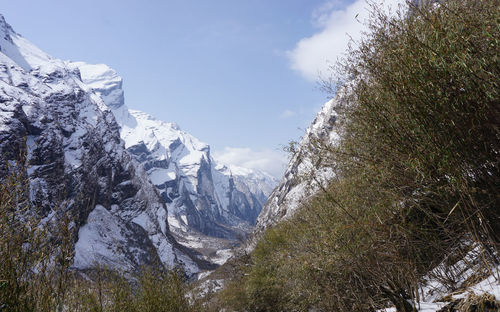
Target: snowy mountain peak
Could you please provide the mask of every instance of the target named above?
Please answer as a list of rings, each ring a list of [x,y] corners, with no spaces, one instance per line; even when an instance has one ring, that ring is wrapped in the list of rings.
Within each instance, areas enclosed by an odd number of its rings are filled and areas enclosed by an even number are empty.
[[[217,162],[216,169],[225,175],[233,179],[243,181],[252,193],[258,194],[261,192],[267,198],[278,184],[279,180],[264,171],[237,166],[232,164],[230,165],[225,165]]]
[[[12,41],[12,39],[8,37],[10,37],[10,33],[15,33],[13,29],[6,21],[3,15],[1,13],[0,15],[0,36],[5,38],[3,39],[7,40]]]
[[[92,269],[96,263],[105,264],[112,268],[129,271],[135,270],[144,265],[161,263],[168,267],[182,265],[188,274],[194,274],[207,264],[193,256],[194,252],[176,243],[169,229],[166,206],[144,170],[126,149],[120,138],[119,127],[111,111],[105,103],[117,103],[107,98],[105,92],[110,90],[117,94],[121,93],[121,80],[110,71],[104,70],[111,82],[102,83],[103,88],[95,90],[82,82],[80,72],[76,67],[48,55],[13,31],[2,17],[0,24],[0,117],[0,178],[8,169],[4,164],[16,161],[25,151],[29,162],[26,169],[29,180],[30,198],[46,217],[55,215],[54,208],[66,204],[67,213],[75,217],[75,230],[78,235],[75,247],[74,268],[80,270]]]
[[[129,110],[125,104],[122,78],[107,65],[64,61],[51,57],[18,34],[0,17],[0,173],[8,170],[1,165],[15,160],[26,148],[29,161],[30,199],[47,214],[54,214],[54,206],[62,200],[77,218],[75,230],[78,234],[75,246],[74,269],[89,270],[97,263],[121,270],[132,271],[141,266],[159,262],[168,267],[181,265],[189,275],[214,266],[204,260],[221,263],[231,254],[227,251],[249,233],[275,182],[263,175],[243,168],[232,167],[229,171],[217,169],[217,164],[211,155],[210,146],[184,131],[177,124],[162,121],[138,110]]]
[[[82,81],[95,92],[99,95],[107,106],[112,109],[118,108],[124,104],[124,93],[122,89],[123,81],[116,71],[104,64],[89,65],[83,62],[66,62],[70,67],[79,69]]]
[[[20,67],[26,71],[36,69],[39,75],[47,75],[56,72],[64,72],[68,69],[64,65],[63,61],[54,58],[41,50],[30,42],[14,31],[14,29],[7,23],[2,15],[0,15],[0,51]]]
[[[278,181],[268,174],[241,167],[218,165],[211,155],[210,146],[180,128],[177,124],[163,121],[141,111],[129,109],[123,102],[122,80],[115,71],[105,65],[91,65],[80,62],[69,63],[74,68],[79,69],[82,81],[90,89],[98,93],[113,114],[120,128],[120,135],[127,149],[141,164],[167,206],[169,226],[178,241],[201,252],[208,259],[217,263],[223,262],[222,256],[227,257],[229,253],[213,254],[213,249],[229,248],[239,239],[248,234],[268,196]]]

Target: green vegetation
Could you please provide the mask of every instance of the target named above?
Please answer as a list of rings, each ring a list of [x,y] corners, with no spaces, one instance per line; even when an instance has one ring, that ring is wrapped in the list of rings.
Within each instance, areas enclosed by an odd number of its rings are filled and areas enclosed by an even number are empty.
[[[66,292],[67,285],[66,281],[69,276],[68,268],[72,260],[72,239],[69,216],[56,209],[58,215],[58,225],[51,233],[46,229],[54,225],[52,220],[40,218],[41,212],[30,204],[27,186],[28,183],[23,173],[23,163],[11,167],[11,172],[9,176],[5,177],[0,186],[0,310],[13,311],[53,311],[52,307],[59,305],[64,299]]]
[[[164,270],[154,270],[150,268],[146,268],[131,279],[127,279],[119,272],[98,268],[90,275],[91,281],[85,281],[75,278],[64,305],[69,311],[86,312],[90,311],[103,312],[140,312],[144,311],[153,312],[183,312],[198,311],[197,305],[189,302],[187,295],[188,289],[182,274],[175,270],[170,271]]]
[[[218,297],[219,306],[230,306],[230,311],[371,311],[391,305],[402,311],[411,311],[420,298],[418,284],[421,278],[444,261],[452,265],[474,246],[481,246],[482,267],[486,268],[497,262],[500,237],[500,198],[498,190],[500,183],[500,115],[499,80],[500,2],[496,0],[448,0],[437,6],[425,6],[390,16],[373,7],[369,34],[335,69],[344,82],[337,96],[337,111],[340,115],[335,126],[341,138],[334,146],[321,141],[313,142],[310,147],[318,157],[313,163],[321,162],[335,171],[335,177],[325,189],[304,205],[293,218],[267,231],[252,254],[248,266],[242,266],[247,275],[236,279]],[[456,276],[449,272],[439,278],[451,288],[456,287]]]

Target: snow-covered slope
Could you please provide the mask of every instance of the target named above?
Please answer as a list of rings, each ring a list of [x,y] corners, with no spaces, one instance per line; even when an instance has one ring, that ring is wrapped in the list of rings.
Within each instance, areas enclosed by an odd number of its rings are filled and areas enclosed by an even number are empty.
[[[420,295],[418,302],[413,304],[418,312],[470,311],[500,311],[500,265],[486,265],[484,256],[487,252],[479,246],[474,247],[465,256],[461,258],[451,254],[440,264],[423,277],[419,283]],[[378,312],[398,312],[395,307],[388,308],[379,310]]]
[[[92,268],[97,263],[129,271],[133,270],[144,264],[154,264],[159,260],[166,266],[182,265],[190,273],[198,272],[201,261],[193,260],[185,249],[176,242],[169,230],[166,206],[144,170],[126,150],[120,138],[119,127],[110,108],[112,103],[123,101],[123,93],[98,90],[99,94],[82,82],[77,68],[46,54],[15,32],[0,14],[0,156],[1,160],[0,177],[6,173],[5,160],[15,160],[25,150],[29,161],[27,172],[29,176],[31,199],[42,208],[45,215],[54,217],[54,206],[63,205],[66,213],[75,216],[78,239],[75,245],[74,267],[83,270]],[[122,83],[117,80],[107,80],[111,88]]]
[[[316,163],[318,152],[315,147],[316,143],[321,142],[328,144],[335,144],[338,135],[335,129],[335,123],[337,118],[337,114],[335,110],[338,103],[338,98],[334,98],[324,104],[322,108],[306,131],[305,134],[298,144],[294,155],[291,159],[285,172],[279,184],[269,197],[258,218],[254,232],[256,237],[268,227],[293,214],[303,201],[307,200],[308,198],[320,189],[320,185],[326,183],[333,175],[332,171],[326,166]],[[248,248],[253,248],[251,243]]]
[[[205,250],[213,254],[207,258],[220,263],[219,254],[228,254],[220,249],[230,248],[238,240],[245,237],[251,230],[268,196],[279,181],[267,174],[244,168],[219,164],[212,158],[209,146],[181,129],[174,123],[164,122],[138,110],[130,110],[124,103],[122,80],[115,71],[105,65],[93,65],[77,62],[67,64],[80,71],[83,82],[101,96],[113,113],[120,128],[120,133],[127,149],[143,167],[167,206],[170,228],[180,242],[201,251]]]

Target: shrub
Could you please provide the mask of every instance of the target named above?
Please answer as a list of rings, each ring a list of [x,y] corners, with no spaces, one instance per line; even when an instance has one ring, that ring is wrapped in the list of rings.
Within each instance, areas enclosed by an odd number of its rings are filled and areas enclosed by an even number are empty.
[[[8,311],[53,311],[57,308],[61,308],[67,291],[68,283],[68,269],[72,260],[72,248],[73,238],[71,226],[71,217],[59,207],[54,208],[54,219],[44,218],[40,210],[33,206],[29,199],[29,182],[25,175],[26,162],[22,161],[14,165],[7,165],[10,173],[0,181],[0,257],[1,261],[0,270],[0,306]],[[47,231],[50,226],[51,232]]]
[[[500,4],[498,0],[447,0],[437,5],[425,4],[389,17],[373,5],[370,31],[335,69],[344,80],[337,97],[337,120],[335,126],[340,138],[333,146],[317,139],[308,147],[317,158],[310,162],[330,167],[336,173],[329,185],[313,199],[305,203],[293,218],[269,230],[253,252],[247,277],[231,289],[245,304],[244,311],[308,311],[312,309],[323,311],[374,311],[391,304],[399,311],[413,311],[420,297],[419,280],[445,259],[461,259],[471,245],[480,244],[483,251],[483,266],[489,266],[497,261],[500,233],[500,199],[498,195],[500,151],[500,112],[499,87],[500,67],[498,46],[500,39]],[[448,278],[450,288],[457,278],[451,272]]]

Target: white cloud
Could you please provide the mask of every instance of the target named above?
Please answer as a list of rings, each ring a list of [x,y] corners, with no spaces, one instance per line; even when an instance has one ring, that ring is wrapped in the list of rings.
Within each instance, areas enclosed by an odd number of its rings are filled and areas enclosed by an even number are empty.
[[[329,1],[324,4],[313,11],[312,18],[313,25],[320,27],[320,31],[312,36],[302,39],[298,42],[293,50],[287,52],[291,65],[292,69],[299,71],[303,76],[310,80],[316,80],[319,76],[323,76],[328,74],[329,69],[346,50],[350,39],[357,40],[361,39],[361,32],[366,29],[365,22],[369,16],[368,5],[365,0],[357,0],[351,4],[339,10],[339,1]],[[385,9],[389,8],[396,9],[399,4],[403,4],[405,0],[387,0],[382,2]]]
[[[313,25],[319,28],[323,28],[327,25],[329,17],[332,11],[336,9],[340,9],[343,7],[341,1],[339,0],[332,0],[326,2],[319,6],[313,9],[312,16],[312,21]]]
[[[280,115],[280,118],[285,119],[292,117],[296,115],[296,112],[291,110],[285,109],[287,110],[283,111]]]
[[[279,179],[285,170],[287,163],[287,158],[285,153],[281,151],[269,149],[253,150],[249,148],[226,147],[221,151],[214,151],[213,157],[220,163],[230,165],[235,165],[247,168],[262,170],[274,176]]]

